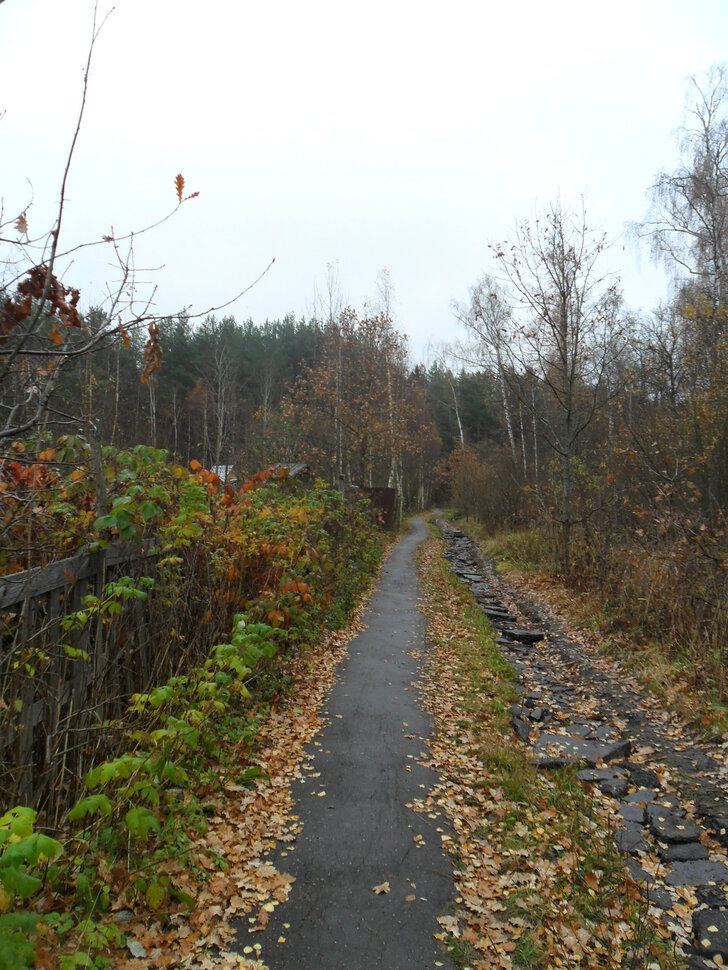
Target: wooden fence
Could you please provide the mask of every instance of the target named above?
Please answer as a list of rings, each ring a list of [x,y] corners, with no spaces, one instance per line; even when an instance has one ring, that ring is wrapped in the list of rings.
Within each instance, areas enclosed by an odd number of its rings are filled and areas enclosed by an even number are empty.
[[[123,713],[133,692],[143,692],[164,681],[200,652],[201,618],[191,582],[195,569],[188,556],[183,577],[175,591],[176,624],[194,632],[186,637],[171,630],[170,596],[155,587],[146,603],[136,597],[121,601],[122,612],[114,614],[90,611],[87,623],[66,628],[62,618],[83,609],[85,595],[103,598],[109,585],[123,577],[155,576],[156,558],[148,545],[144,550],[133,544],[116,544],[102,551],[79,555],[36,570],[0,577],[0,812],[17,803],[41,808],[47,821],[53,823],[82,790],[85,771],[112,749],[113,721]]]

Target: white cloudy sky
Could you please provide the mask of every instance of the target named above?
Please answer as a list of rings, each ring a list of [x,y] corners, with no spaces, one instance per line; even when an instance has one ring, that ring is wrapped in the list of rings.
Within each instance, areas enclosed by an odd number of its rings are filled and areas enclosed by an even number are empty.
[[[675,131],[684,120],[685,79],[728,57],[728,4],[723,0],[616,0],[608,4],[578,0],[442,1],[352,0],[117,0],[96,47],[86,116],[70,180],[64,233],[66,245],[145,225],[174,205],[173,177],[182,171],[189,189],[201,192],[169,224],[137,241],[137,263],[156,284],[158,311],[202,310],[235,294],[276,256],[276,265],[232,310],[238,319],[311,314],[316,287],[324,289],[327,263],[336,261],[345,299],[356,307],[375,295],[377,272],[386,265],[395,286],[397,322],[410,338],[415,359],[426,357],[428,344],[451,340],[457,333],[450,306],[488,265],[487,242],[509,235],[516,221],[557,196],[569,204],[585,192],[592,221],[615,237],[645,212],[647,190],[657,171],[676,162]],[[49,225],[77,109],[91,24],[92,0],[4,0],[0,5],[0,183],[6,216],[25,208],[32,184],[31,230]],[[610,256],[632,307],[650,309],[665,292],[665,278],[621,241]],[[102,300],[109,253],[77,259],[66,279],[81,287],[86,305]]]

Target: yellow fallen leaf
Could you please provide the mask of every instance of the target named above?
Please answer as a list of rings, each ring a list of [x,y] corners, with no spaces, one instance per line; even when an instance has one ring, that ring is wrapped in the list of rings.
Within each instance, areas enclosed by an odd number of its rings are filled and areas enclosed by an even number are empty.
[[[376,886],[372,887],[372,891],[376,894],[385,894],[390,892],[390,885],[388,880]]]

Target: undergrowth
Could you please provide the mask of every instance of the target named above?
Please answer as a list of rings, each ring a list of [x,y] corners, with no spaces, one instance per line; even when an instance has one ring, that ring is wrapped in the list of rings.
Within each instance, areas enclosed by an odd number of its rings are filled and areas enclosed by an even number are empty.
[[[245,793],[263,779],[256,757],[259,736],[272,711],[292,691],[292,667],[327,630],[342,625],[371,581],[381,556],[382,542],[363,510],[347,507],[339,494],[320,483],[305,490],[275,474],[262,474],[236,492],[197,466],[190,473],[165,463],[164,453],[141,449],[131,456],[109,456],[130,473],[118,484],[108,512],[95,520],[96,541],[143,538],[148,522],[164,532],[165,545],[155,578],[122,579],[100,597],[86,597],[80,610],[63,618],[62,632],[89,625],[124,624],[126,600],[170,618],[176,637],[197,636],[198,648],[164,680],[130,696],[122,716],[102,725],[112,743],[105,758],[94,761],[89,747],[81,791],[67,800],[57,825],[43,808],[5,802],[0,813],[0,965],[3,970],[105,968],[118,965],[111,956],[125,942],[124,924],[111,916],[124,911],[135,921],[150,913],[165,927],[176,916],[194,911],[201,885],[228,866],[222,853],[204,843],[223,786]],[[225,635],[202,646],[199,618],[187,634],[181,619],[200,615],[187,609],[189,591],[196,588],[206,613],[231,617]],[[21,674],[53,687],[38,649],[34,668],[10,666],[2,670],[5,693]],[[85,651],[67,646],[66,655],[79,665],[93,662]],[[180,582],[182,565],[195,563],[194,585]],[[4,719],[22,715],[21,705],[4,705]],[[54,487],[47,502],[69,501]]]

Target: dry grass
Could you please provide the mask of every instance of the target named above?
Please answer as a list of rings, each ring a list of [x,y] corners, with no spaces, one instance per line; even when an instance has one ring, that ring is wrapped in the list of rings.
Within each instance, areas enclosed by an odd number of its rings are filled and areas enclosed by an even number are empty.
[[[703,577],[696,575],[697,564],[686,564],[683,570],[669,557],[614,545],[609,552],[609,562],[599,561],[599,579],[584,550],[576,549],[574,573],[568,582],[553,570],[553,548],[546,534],[536,529],[487,536],[482,529],[471,525],[468,530],[478,538],[502,575],[516,586],[527,587],[544,599],[562,616],[569,626],[579,628],[598,638],[601,647],[617,657],[648,689],[697,728],[714,737],[728,732],[728,671],[726,649],[728,642],[728,591],[722,589],[723,577],[711,577],[703,566]]]

